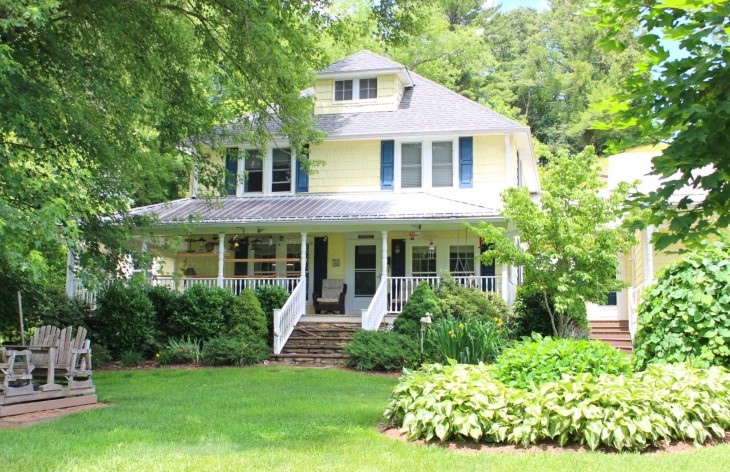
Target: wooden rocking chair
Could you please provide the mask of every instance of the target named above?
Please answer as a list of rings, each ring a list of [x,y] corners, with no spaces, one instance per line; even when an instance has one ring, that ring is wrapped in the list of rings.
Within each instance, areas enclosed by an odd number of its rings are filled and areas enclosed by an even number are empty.
[[[15,350],[2,347],[0,350],[0,374],[2,377],[2,384],[0,384],[0,393],[7,397],[11,396],[33,394],[32,373],[34,367],[31,361],[31,351],[27,350]],[[22,361],[18,361],[20,357]]]
[[[29,349],[34,352],[33,361],[38,372],[47,372],[48,385],[57,377],[65,378],[69,389],[77,389],[94,387],[91,380],[92,370],[90,340],[86,339],[87,330],[82,327],[78,327],[75,334],[72,326],[60,330],[53,326],[42,326],[33,337]]]

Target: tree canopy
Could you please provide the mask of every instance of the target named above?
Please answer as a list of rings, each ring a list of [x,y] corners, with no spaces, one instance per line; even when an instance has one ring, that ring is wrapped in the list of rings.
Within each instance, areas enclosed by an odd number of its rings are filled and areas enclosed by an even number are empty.
[[[637,137],[668,145],[661,154],[653,159],[654,173],[665,179],[660,188],[638,199],[637,203],[648,210],[650,216],[645,224],[661,225],[669,221],[667,230],[655,233],[655,242],[659,249],[681,240],[699,240],[730,225],[730,100],[730,3],[724,0],[601,0],[594,13],[601,16],[598,24],[605,36],[603,43],[608,49],[623,50],[626,46],[624,32],[627,26],[638,24],[637,36],[644,49],[643,59],[637,62],[635,73],[624,82],[625,90],[616,94],[605,108],[616,115],[607,127],[639,130]],[[697,203],[683,190],[678,198],[671,198],[686,187],[705,194],[703,201]],[[624,139],[613,148],[617,150],[635,145],[637,139]],[[672,45],[679,50],[671,56],[668,48]]]

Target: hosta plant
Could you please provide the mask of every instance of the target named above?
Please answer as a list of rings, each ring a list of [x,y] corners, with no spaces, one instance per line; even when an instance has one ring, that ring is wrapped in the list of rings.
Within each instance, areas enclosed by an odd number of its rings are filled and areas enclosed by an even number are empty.
[[[645,291],[639,310],[638,327],[634,356],[637,367],[642,368],[651,363],[674,363],[689,360],[699,366],[718,365],[730,367],[730,237],[726,236],[713,243],[704,242],[701,249],[668,266],[658,275],[656,283]]]
[[[630,375],[632,371],[629,358],[622,352],[601,341],[594,341],[557,338],[543,338],[534,332],[532,339],[517,343],[512,347],[504,350],[495,363],[494,377],[508,385],[519,388],[528,388],[532,384],[539,386],[546,382],[559,380],[564,375],[575,375],[587,372],[595,376],[603,374],[619,374]]]
[[[538,388],[525,390],[508,386],[493,377],[491,366],[458,364],[450,366],[433,365],[404,376],[394,390],[385,416],[410,438],[471,440],[479,442],[520,444],[525,446],[551,440],[563,445],[570,443],[584,444],[594,450],[602,446],[619,450],[641,450],[663,441],[688,440],[700,445],[712,437],[722,437],[730,428],[730,372],[718,366],[704,371],[685,365],[655,365],[633,377],[605,374],[594,376],[590,374],[566,375],[557,381],[545,383]]]

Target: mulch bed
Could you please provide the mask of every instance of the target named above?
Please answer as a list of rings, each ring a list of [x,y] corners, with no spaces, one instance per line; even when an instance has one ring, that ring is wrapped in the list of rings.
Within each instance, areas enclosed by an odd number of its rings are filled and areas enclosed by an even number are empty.
[[[554,442],[547,442],[526,447],[518,445],[498,444],[488,444],[468,442],[452,441],[441,442],[437,440],[426,441],[422,440],[409,441],[407,437],[394,426],[380,424],[379,428],[383,435],[393,439],[414,444],[441,447],[454,452],[470,454],[486,453],[491,454],[518,454],[547,453],[551,454],[568,453],[582,453],[591,452],[590,448],[584,445],[570,444],[561,446]],[[697,450],[691,441],[681,441],[668,444],[662,443],[657,447],[650,447],[642,451],[641,454],[656,454],[679,453]],[[721,444],[730,444],[730,432],[726,432],[724,438],[709,440],[699,448],[710,447]],[[617,450],[606,448],[599,448],[598,451],[611,454],[620,454]]]

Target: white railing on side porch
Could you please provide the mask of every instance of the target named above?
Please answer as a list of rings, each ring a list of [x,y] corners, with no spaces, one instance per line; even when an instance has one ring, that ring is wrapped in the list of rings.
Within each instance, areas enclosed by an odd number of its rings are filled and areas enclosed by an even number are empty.
[[[274,311],[274,354],[280,354],[289,337],[302,316],[306,310],[306,278],[301,278],[282,308]]]
[[[362,325],[362,329],[372,331],[377,331],[379,328],[387,312],[388,300],[388,278],[384,277],[381,281],[375,294],[368,308],[362,310],[362,317],[361,321]]]
[[[641,300],[642,295],[646,288],[646,284],[642,283],[636,287],[628,287],[628,326],[632,341],[636,336],[638,325],[638,310]]]
[[[245,277],[240,277],[238,278],[224,278],[224,288],[229,288],[235,295],[246,289],[255,289],[262,285],[272,285],[284,287],[290,295],[299,282],[301,280],[297,277],[257,277],[253,278]]]
[[[388,277],[382,280],[368,308],[362,311],[362,329],[367,330],[378,330],[386,314],[399,314],[415,289],[420,283],[425,281],[434,288],[440,283],[441,277],[437,276],[413,277]],[[486,293],[490,292],[502,295],[502,277],[498,276],[451,276],[457,285],[478,289]]]

